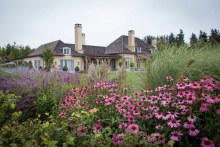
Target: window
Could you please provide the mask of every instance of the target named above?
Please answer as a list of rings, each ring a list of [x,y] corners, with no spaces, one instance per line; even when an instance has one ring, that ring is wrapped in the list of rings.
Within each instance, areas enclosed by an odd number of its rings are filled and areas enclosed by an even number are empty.
[[[126,70],[130,69],[130,59],[128,58],[126,58],[125,62]]]
[[[139,69],[141,67],[141,63],[139,59],[137,62],[137,68]]]
[[[34,60],[34,67],[35,69],[39,69],[40,67],[40,60]]]
[[[63,54],[66,55],[70,55],[71,53],[71,48],[67,47],[64,47],[63,50]]]
[[[66,60],[60,60],[61,71],[65,65],[68,69],[68,71],[73,71],[74,69],[74,60],[68,59]]]
[[[141,53],[141,47],[136,47],[136,49],[137,53]]]

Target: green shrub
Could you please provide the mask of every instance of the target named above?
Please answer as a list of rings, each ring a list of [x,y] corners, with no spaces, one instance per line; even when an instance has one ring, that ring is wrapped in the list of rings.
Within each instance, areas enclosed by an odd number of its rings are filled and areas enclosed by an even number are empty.
[[[11,110],[15,109],[16,105],[16,102],[21,98],[17,96],[16,95],[7,93],[2,93],[4,92],[0,91],[0,111],[1,109],[0,114],[0,126],[2,126],[2,124],[6,121],[10,119],[10,114]]]
[[[141,73],[142,82],[142,86],[150,88],[154,88],[157,86],[165,84],[165,77],[170,75],[174,77],[175,80],[180,80],[184,77],[188,77],[193,80],[197,80],[204,76],[210,76],[218,80],[220,80],[220,67],[219,69],[220,61],[220,46],[213,47],[209,46],[206,46],[202,48],[196,48],[192,49],[185,46],[179,47],[180,48],[170,46],[162,50],[157,52],[154,54],[144,62],[144,72]]]
[[[68,70],[67,66],[64,66],[63,69],[63,71],[68,71]]]
[[[75,68],[76,73],[77,72],[79,71],[79,67],[77,65]]]

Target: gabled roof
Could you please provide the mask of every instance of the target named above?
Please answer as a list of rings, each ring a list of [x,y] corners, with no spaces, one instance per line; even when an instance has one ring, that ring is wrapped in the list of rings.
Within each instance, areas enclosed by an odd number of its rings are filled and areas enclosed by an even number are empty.
[[[130,51],[128,48],[128,36],[123,35],[121,36],[114,41],[109,45],[107,46],[106,50],[106,54],[135,54],[135,53]],[[146,54],[146,55],[150,54],[150,50],[154,47],[146,43],[142,40],[137,37],[135,37],[135,47],[141,47],[142,51],[141,54]]]
[[[48,48],[52,50],[56,56],[64,56],[63,52],[63,48],[66,47],[72,48],[71,49],[71,55],[74,56],[91,56],[104,57],[109,56],[109,57],[113,56],[115,57],[119,57],[121,56],[113,55],[105,55],[106,47],[101,46],[83,45],[83,49],[84,53],[82,54],[75,51],[75,44],[71,44],[62,42],[61,40],[56,40],[58,41],[49,42],[51,43],[44,44],[40,46],[32,53],[27,57],[42,56],[43,52]]]

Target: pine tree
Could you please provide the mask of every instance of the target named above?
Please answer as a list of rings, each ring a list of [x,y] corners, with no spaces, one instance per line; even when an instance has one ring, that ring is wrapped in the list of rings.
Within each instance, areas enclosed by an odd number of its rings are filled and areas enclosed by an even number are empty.
[[[177,41],[177,46],[180,46],[185,44],[184,38],[184,34],[182,29],[180,29],[180,33],[178,34],[176,39]]]
[[[201,41],[207,43],[208,42],[208,38],[206,33],[200,30],[199,39]]]
[[[219,44],[220,42],[220,34],[218,30],[216,29],[211,29],[211,33],[209,37],[209,43],[211,43],[213,45]]]
[[[174,34],[172,32],[169,36],[169,44],[173,45],[176,44],[176,40]]]
[[[195,47],[195,46],[198,41],[198,39],[194,33],[192,33],[190,40],[190,45],[191,47]]]

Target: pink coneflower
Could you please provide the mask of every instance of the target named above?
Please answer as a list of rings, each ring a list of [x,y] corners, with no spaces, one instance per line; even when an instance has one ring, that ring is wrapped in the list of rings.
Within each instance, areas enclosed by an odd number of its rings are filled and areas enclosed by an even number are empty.
[[[131,123],[135,122],[135,118],[134,117],[130,115],[128,118],[128,122]]]
[[[115,98],[113,97],[111,98],[109,98],[105,99],[105,105],[111,105],[115,100]]]
[[[140,112],[137,110],[133,110],[133,115],[140,115]]]
[[[182,91],[178,91],[177,96],[177,97],[182,98],[185,96],[183,92]]]
[[[124,106],[121,104],[116,104],[116,106],[114,106],[118,109],[120,109]]]
[[[140,132],[140,136],[144,137],[145,135],[146,137],[146,133],[142,131]]]
[[[209,96],[206,100],[207,103],[212,103],[210,104],[217,103],[218,102],[218,98],[217,97],[213,97]]]
[[[127,129],[131,134],[137,134],[139,130],[139,126],[136,124],[130,124]]]
[[[118,145],[122,144],[123,143],[123,139],[126,135],[122,133],[123,134],[117,134],[113,135],[112,140],[113,140],[113,144]]]
[[[188,120],[191,122],[195,122],[196,118],[196,116],[195,115],[191,115],[187,117],[187,121]]]
[[[214,142],[210,140],[206,137],[203,137],[201,140],[201,146],[204,147],[215,147],[214,143],[212,143]]]
[[[95,124],[93,128],[94,132],[100,132],[102,128],[102,126],[99,122],[98,124]]]
[[[145,111],[149,110],[150,109],[146,106],[142,106],[141,109]]]
[[[83,135],[85,135],[86,131],[85,133],[86,129],[87,128],[84,128],[82,124],[79,124],[78,128],[77,129],[77,133]]]
[[[176,84],[177,89],[185,89],[187,85],[184,83],[180,83]]]
[[[188,120],[187,119],[185,123],[184,123],[183,127],[187,129],[194,128],[195,128],[195,125],[193,124],[194,123]]]
[[[162,112],[157,112],[156,111],[155,116],[157,119],[161,119],[163,116]]]
[[[200,131],[194,127],[192,128],[190,128],[188,132],[190,136],[197,136],[198,135]]]
[[[179,131],[175,131],[171,132],[172,136],[169,138],[174,141],[179,141],[181,137],[183,134]]]
[[[207,112],[209,110],[210,106],[210,104],[204,103],[202,105],[201,103],[200,110],[202,112]]]
[[[145,116],[146,119],[150,119],[154,116],[152,114],[148,114],[146,115]]]
[[[74,119],[74,117],[72,116],[68,118],[69,121],[73,121]]]
[[[119,125],[119,128],[124,129],[127,127],[127,123],[123,123]]]
[[[152,143],[156,141],[156,138],[154,137],[148,137],[147,140],[149,143]]]
[[[193,83],[189,83],[189,88],[196,89],[200,89],[201,88],[201,84],[197,82],[191,82]]]
[[[173,81],[173,80],[172,76],[167,76],[166,79],[168,81]]]
[[[58,115],[62,118],[66,118],[66,112],[62,112]]]
[[[163,129],[163,126],[159,125],[158,124],[155,128],[159,130]]]
[[[216,111],[216,114],[219,115],[220,115],[220,109],[219,107]]]
[[[170,126],[172,128],[176,128],[180,126],[180,122],[182,121],[179,120],[173,119],[171,120],[167,123],[169,127]]]
[[[178,117],[177,114],[179,113],[175,112],[168,112],[168,114],[167,114],[169,118],[173,119]]]

